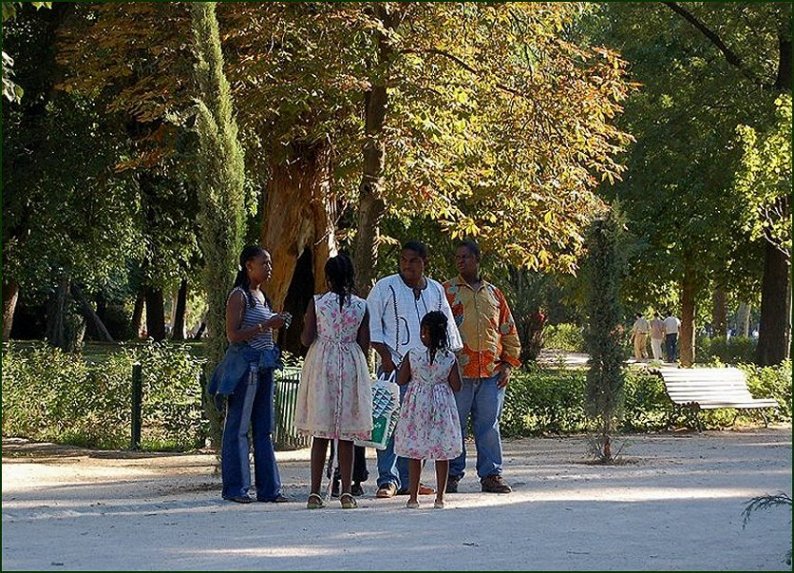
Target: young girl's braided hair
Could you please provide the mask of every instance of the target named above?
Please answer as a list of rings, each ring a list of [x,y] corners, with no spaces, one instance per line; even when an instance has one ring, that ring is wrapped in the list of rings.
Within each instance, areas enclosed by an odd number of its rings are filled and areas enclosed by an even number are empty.
[[[351,295],[355,289],[355,273],[351,259],[345,254],[341,253],[336,256],[329,258],[325,266],[325,275],[330,287],[331,292],[337,294],[339,299],[340,313],[345,303],[349,303]]]
[[[429,343],[428,347],[430,352],[431,360],[435,355],[438,350],[448,348],[447,324],[448,320],[445,314],[440,311],[430,311],[422,318],[420,326],[427,329],[429,339]]]

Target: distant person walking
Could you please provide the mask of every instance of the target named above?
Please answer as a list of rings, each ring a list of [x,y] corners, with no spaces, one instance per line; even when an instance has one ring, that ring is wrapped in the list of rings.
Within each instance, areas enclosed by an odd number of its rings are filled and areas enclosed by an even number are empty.
[[[632,334],[635,360],[639,361],[647,359],[647,337],[650,330],[650,326],[647,320],[643,317],[641,313],[636,313],[635,317],[635,321],[632,327]]]
[[[657,312],[654,317],[650,322],[650,331],[651,347],[654,360],[663,360],[662,347],[665,337],[664,332],[664,322],[661,317],[661,315]]]
[[[668,316],[664,319],[663,323],[665,335],[666,350],[667,356],[667,361],[672,363],[676,361],[677,355],[677,340],[681,322],[677,317],[673,315],[672,311],[668,311]]]

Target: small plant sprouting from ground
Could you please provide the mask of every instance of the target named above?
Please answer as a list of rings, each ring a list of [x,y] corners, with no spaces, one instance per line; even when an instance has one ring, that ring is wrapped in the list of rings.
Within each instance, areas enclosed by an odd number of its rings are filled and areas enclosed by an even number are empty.
[[[605,443],[601,435],[591,435],[587,435],[588,443],[588,453],[593,458],[592,463],[596,465],[603,464],[614,464],[619,465],[625,463],[632,463],[624,459],[618,459],[629,442],[625,440],[618,442],[612,437],[608,443],[610,450],[607,454],[604,450]]]
[[[790,496],[782,492],[776,495],[765,495],[752,498],[747,504],[742,512],[743,522],[742,527],[745,528],[752,513],[757,510],[764,510],[778,506],[788,506],[790,510],[792,505],[792,500]],[[786,556],[786,563],[791,566],[792,560],[792,550],[790,548]]]

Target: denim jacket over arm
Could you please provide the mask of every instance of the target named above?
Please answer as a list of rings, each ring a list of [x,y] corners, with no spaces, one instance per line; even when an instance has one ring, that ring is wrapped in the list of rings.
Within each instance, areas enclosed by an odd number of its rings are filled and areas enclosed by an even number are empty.
[[[210,380],[207,390],[210,395],[228,395],[233,394],[239,383],[248,375],[252,363],[257,365],[258,369],[283,369],[278,348],[259,350],[255,349],[246,343],[229,344],[223,359],[215,369]]]

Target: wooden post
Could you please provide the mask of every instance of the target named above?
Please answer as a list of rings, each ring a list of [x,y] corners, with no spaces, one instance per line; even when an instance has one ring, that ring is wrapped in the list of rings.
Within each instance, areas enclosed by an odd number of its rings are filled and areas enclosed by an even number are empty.
[[[142,407],[142,368],[140,364],[133,364],[132,375],[131,402],[131,444],[130,449],[135,450],[139,450],[141,445]]]

